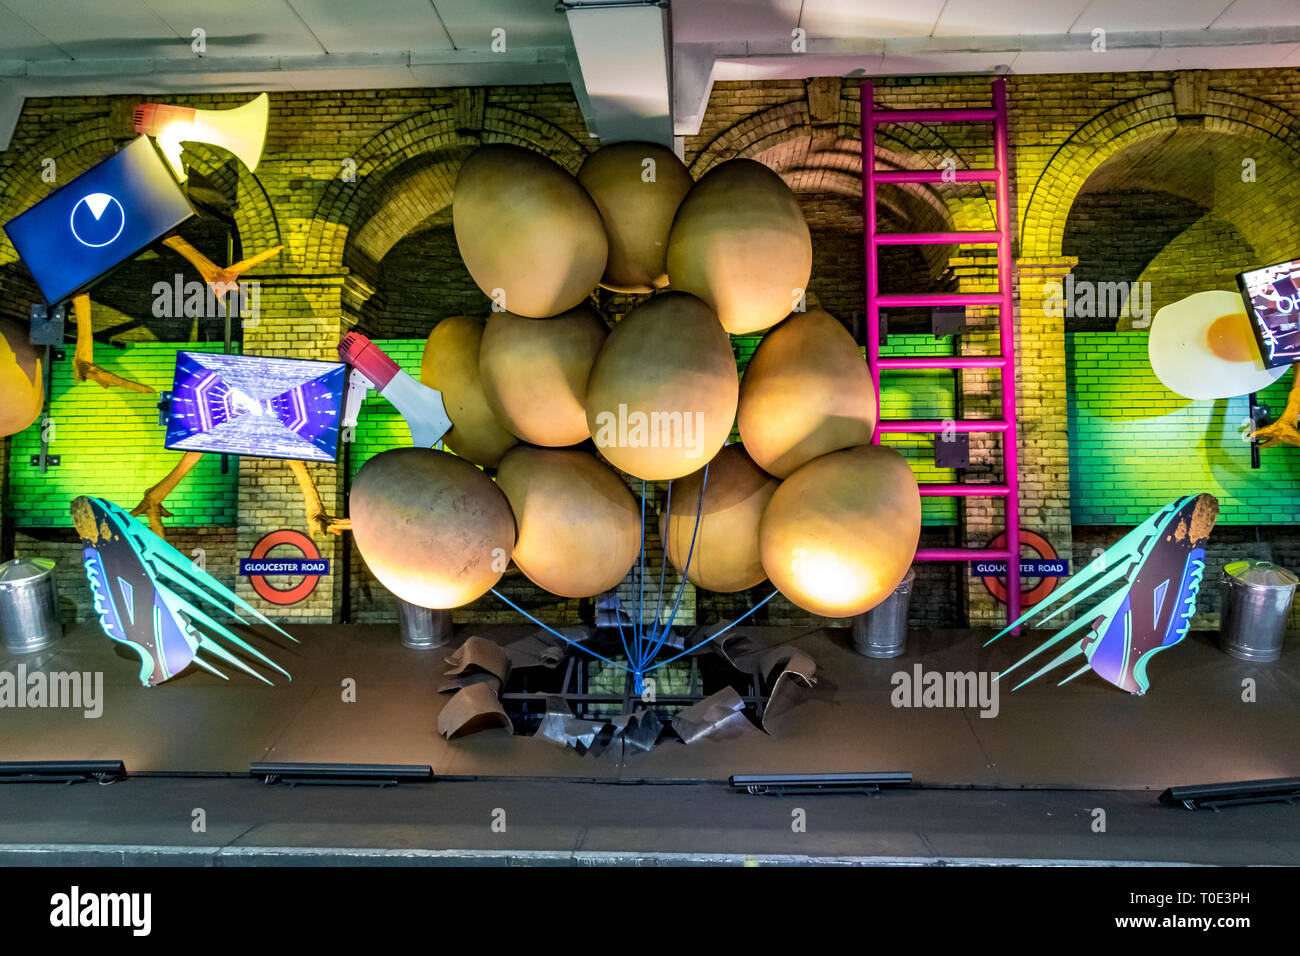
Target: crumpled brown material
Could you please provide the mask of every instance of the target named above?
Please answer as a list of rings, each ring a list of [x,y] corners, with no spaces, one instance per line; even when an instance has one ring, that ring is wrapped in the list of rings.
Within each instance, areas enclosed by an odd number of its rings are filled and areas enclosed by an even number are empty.
[[[511,669],[510,658],[502,647],[476,635],[472,635],[445,660],[450,667],[445,673],[449,676],[457,676],[476,670],[490,674],[498,678],[504,686]]]
[[[805,691],[816,685],[816,665],[814,660],[805,652],[788,644],[766,647],[756,643],[745,635],[727,636],[718,645],[717,650],[732,666],[743,673],[757,674],[759,680],[765,683],[777,669],[782,669],[773,682],[763,713],[762,726],[765,732],[772,733],[771,723],[778,723],[779,719],[804,699]]]
[[[503,649],[513,669],[540,666],[552,668],[558,666],[566,657],[569,651],[569,646],[545,629],[540,629],[507,645]],[[591,637],[591,631],[586,627],[575,626],[556,629],[571,641],[580,643]]]
[[[513,729],[513,725],[501,705],[496,687],[490,681],[468,685],[460,689],[449,699],[440,712],[437,719],[438,730],[445,738],[450,739],[497,727]]]

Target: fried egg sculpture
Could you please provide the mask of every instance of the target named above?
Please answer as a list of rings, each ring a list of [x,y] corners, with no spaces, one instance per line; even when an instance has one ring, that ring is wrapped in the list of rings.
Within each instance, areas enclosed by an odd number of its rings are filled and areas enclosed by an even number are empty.
[[[1288,367],[1265,368],[1240,294],[1223,291],[1207,291],[1194,294],[1160,309],[1153,318],[1148,340],[1149,359],[1154,372],[1161,383],[1177,394],[1195,400],[1231,398],[1263,390],[1283,376]]]

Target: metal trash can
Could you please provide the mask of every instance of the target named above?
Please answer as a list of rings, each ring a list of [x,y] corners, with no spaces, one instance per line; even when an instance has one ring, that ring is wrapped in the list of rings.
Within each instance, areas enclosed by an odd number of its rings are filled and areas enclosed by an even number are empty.
[[[869,611],[853,618],[852,625],[853,647],[859,653],[870,658],[891,658],[900,656],[906,651],[907,622],[911,591],[915,576],[914,570],[909,568],[903,580],[886,600]]]
[[[449,642],[452,632],[451,613],[446,610],[437,610],[415,605],[398,598],[400,630],[402,646],[410,649],[421,650],[434,649],[445,645]]]
[[[58,619],[54,573],[55,561],[45,558],[16,558],[0,565],[0,633],[5,649],[12,653],[30,653],[45,649],[61,636],[63,630]]]
[[[1291,606],[1299,578],[1289,570],[1267,561],[1243,560],[1227,564],[1221,578],[1220,646],[1226,653],[1238,659],[1255,662],[1269,662],[1277,660],[1281,653]]]

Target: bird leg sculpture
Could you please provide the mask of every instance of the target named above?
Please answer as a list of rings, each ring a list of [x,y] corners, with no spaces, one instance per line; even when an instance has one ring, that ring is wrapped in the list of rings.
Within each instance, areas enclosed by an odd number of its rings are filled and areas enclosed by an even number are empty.
[[[277,246],[227,267],[220,267],[181,237],[174,235],[164,240],[164,244],[192,263],[216,296],[224,296],[235,289],[240,275],[262,262],[278,254],[283,247]],[[131,515],[147,514],[152,531],[162,537],[164,533],[161,518],[172,514],[161,505],[163,501],[200,459],[201,453],[188,451],[164,479],[149,489]],[[317,488],[304,462],[290,459],[289,464],[303,494],[307,523],[314,534],[324,533],[339,534],[351,528],[351,519],[334,517],[326,513]]]
[[[171,517],[172,513],[162,506],[163,500],[180,482],[202,457],[202,452],[186,452],[177,464],[165,478],[147,490],[140,503],[130,512],[130,516],[146,515],[152,531],[161,538],[165,539],[165,531],[161,517]]]
[[[154,393],[154,389],[139,383],[125,379],[102,368],[94,362],[93,324],[91,318],[91,302],[88,293],[74,296],[73,307],[77,328],[77,337],[74,358],[75,381],[79,383],[88,380],[94,380],[103,387],[119,387],[142,393]]]
[[[216,296],[221,297],[236,289],[239,276],[264,261],[276,255],[282,250],[283,246],[279,245],[226,267],[218,266],[202,253],[177,234],[163,240],[163,244],[175,251],[190,262],[197,270]]]
[[[165,531],[161,518],[173,516],[163,505],[164,500],[186,476],[203,455],[199,452],[186,452],[168,475],[158,483],[148,489],[138,505],[130,511],[131,516],[147,515],[151,531],[165,539]],[[326,513],[317,488],[304,463],[298,460],[289,460],[288,464],[296,479],[303,495],[307,523],[313,534],[329,533],[338,535],[351,528],[351,519],[334,517]]]
[[[1293,372],[1293,385],[1288,397],[1285,409],[1279,418],[1269,425],[1254,431],[1251,438],[1260,441],[1260,447],[1270,447],[1282,442],[1294,445],[1300,445],[1300,433],[1297,429],[1297,423],[1300,418],[1300,362],[1292,366]]]
[[[326,513],[317,488],[304,462],[300,460],[289,460],[289,465],[298,483],[304,498],[307,522],[313,534],[324,533],[339,535],[346,530],[351,530],[352,524],[350,518],[333,517]]]

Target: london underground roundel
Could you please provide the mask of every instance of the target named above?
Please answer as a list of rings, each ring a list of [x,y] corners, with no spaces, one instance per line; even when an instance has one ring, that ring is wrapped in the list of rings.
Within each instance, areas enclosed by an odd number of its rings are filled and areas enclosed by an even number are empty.
[[[125,212],[120,202],[110,194],[102,192],[94,192],[82,197],[75,205],[70,216],[70,226],[74,237],[85,246],[96,248],[109,245],[121,235],[125,225]]]

